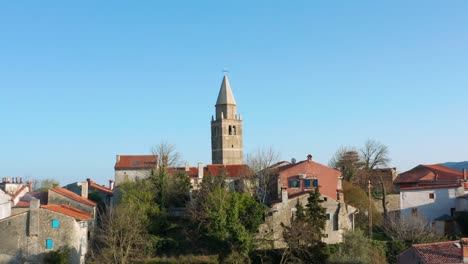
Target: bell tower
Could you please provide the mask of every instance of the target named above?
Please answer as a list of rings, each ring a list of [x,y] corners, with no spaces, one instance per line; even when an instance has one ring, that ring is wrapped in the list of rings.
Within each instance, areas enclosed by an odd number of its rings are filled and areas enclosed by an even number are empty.
[[[235,164],[243,164],[242,122],[240,115],[237,112],[237,107],[228,79],[226,75],[224,75],[220,89],[215,107],[216,111],[215,117],[212,117],[211,126],[212,163],[213,164],[222,164],[226,165]]]

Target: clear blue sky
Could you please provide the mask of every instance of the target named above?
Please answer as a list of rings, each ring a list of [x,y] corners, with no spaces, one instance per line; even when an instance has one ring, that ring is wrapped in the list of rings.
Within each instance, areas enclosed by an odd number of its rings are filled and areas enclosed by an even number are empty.
[[[261,146],[271,145],[281,153],[282,159],[304,159],[309,152],[317,161],[326,164],[340,145],[360,146],[371,137],[389,146],[392,160],[390,165],[404,171],[420,164],[468,160],[468,1],[407,1],[164,1],[23,1],[1,1],[0,6],[0,177],[57,178],[62,184],[90,177],[103,184],[112,178],[116,154],[150,154],[150,147],[164,140],[176,145],[185,161],[210,163],[210,123],[224,68],[230,69],[229,77],[244,124],[244,150],[246,154]]]

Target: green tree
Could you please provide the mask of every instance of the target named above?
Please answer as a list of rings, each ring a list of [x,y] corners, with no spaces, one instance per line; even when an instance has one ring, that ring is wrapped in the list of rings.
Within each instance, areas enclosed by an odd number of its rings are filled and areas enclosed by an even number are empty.
[[[355,223],[356,228],[359,228],[363,230],[367,230],[369,225],[369,220],[368,215],[369,211],[372,215],[372,222],[373,226],[380,225],[382,224],[382,216],[377,210],[374,204],[372,202],[370,210],[369,209],[369,197],[365,191],[359,187],[352,184],[346,181],[343,181],[343,187],[345,203],[350,205],[359,209],[360,213],[356,214]]]
[[[237,256],[242,257],[242,261],[247,261],[249,253],[255,248],[255,243],[254,238],[258,230],[259,225],[263,222],[263,214],[266,208],[247,193],[243,193],[231,191],[224,187],[224,183],[215,177],[208,176],[204,180],[200,191],[192,210],[192,219],[199,228],[201,233],[205,235],[211,242],[212,249],[216,249],[220,256],[220,261],[228,261],[227,258],[233,254]]]
[[[356,263],[363,263],[361,264],[374,263],[376,264],[381,263],[386,263],[385,254],[383,248],[374,243],[367,237],[365,235],[363,231],[359,229],[355,229],[354,231],[349,231],[345,233],[343,239],[343,243],[339,245],[339,249],[333,254],[328,258],[327,262],[333,264]]]
[[[299,202],[296,206],[296,214],[292,217],[290,226],[283,225],[283,238],[287,245],[286,249],[283,252],[281,263],[324,263],[328,256],[328,251],[325,243],[322,242],[326,223],[326,209],[320,205],[324,202],[320,197],[319,187],[312,191],[311,191],[305,209]]]

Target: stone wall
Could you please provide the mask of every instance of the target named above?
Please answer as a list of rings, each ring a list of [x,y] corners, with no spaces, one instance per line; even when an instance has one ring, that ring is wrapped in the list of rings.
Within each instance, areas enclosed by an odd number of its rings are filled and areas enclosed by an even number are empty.
[[[122,183],[127,180],[131,181],[135,181],[137,179],[144,179],[150,177],[152,169],[136,169],[132,170],[115,170],[115,184],[116,186]]]
[[[258,235],[260,239],[271,241],[261,247],[264,248],[284,248],[286,245],[282,238],[283,230],[281,223],[288,226],[290,225],[291,218],[296,209],[295,207],[298,201],[305,207],[309,195],[305,194],[288,200],[284,193],[282,198],[283,202],[273,204],[270,209],[265,218],[265,223],[260,226]],[[328,244],[333,244],[342,242],[342,236],[345,231],[353,229],[353,213],[357,210],[354,208],[329,197],[322,196],[322,199],[327,200],[321,205],[326,208],[326,213],[330,215],[330,220],[327,220],[325,230],[327,236],[322,241]]]
[[[56,213],[42,208],[37,210],[37,215],[29,211],[0,220],[0,235],[3,239],[0,242],[0,263],[23,263],[27,261],[34,263],[40,263],[44,253],[59,249],[68,245],[71,249],[71,256],[70,263],[84,263],[84,258],[87,248],[87,227],[86,223],[78,222],[73,218],[62,214]],[[46,239],[53,239],[53,249],[46,249]],[[52,219],[57,219],[59,223],[59,228],[52,228]]]

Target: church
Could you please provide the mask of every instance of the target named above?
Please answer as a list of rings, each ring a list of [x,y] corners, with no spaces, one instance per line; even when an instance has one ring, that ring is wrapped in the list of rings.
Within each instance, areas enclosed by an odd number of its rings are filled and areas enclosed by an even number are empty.
[[[185,171],[190,177],[193,186],[196,190],[204,175],[218,176],[225,175],[227,182],[233,184],[237,180],[245,177],[251,174],[249,167],[243,163],[243,136],[242,119],[237,110],[237,105],[227,76],[224,75],[219,91],[215,106],[215,114],[211,119],[211,136],[212,164],[206,165],[199,163],[197,167],[190,167],[188,163],[184,167],[172,168],[169,169],[176,171]],[[154,155],[117,155],[116,162],[114,167],[115,173],[115,185],[117,186],[124,181],[128,180],[132,181],[149,177],[157,166],[158,157]],[[235,189],[240,188],[236,185]]]

